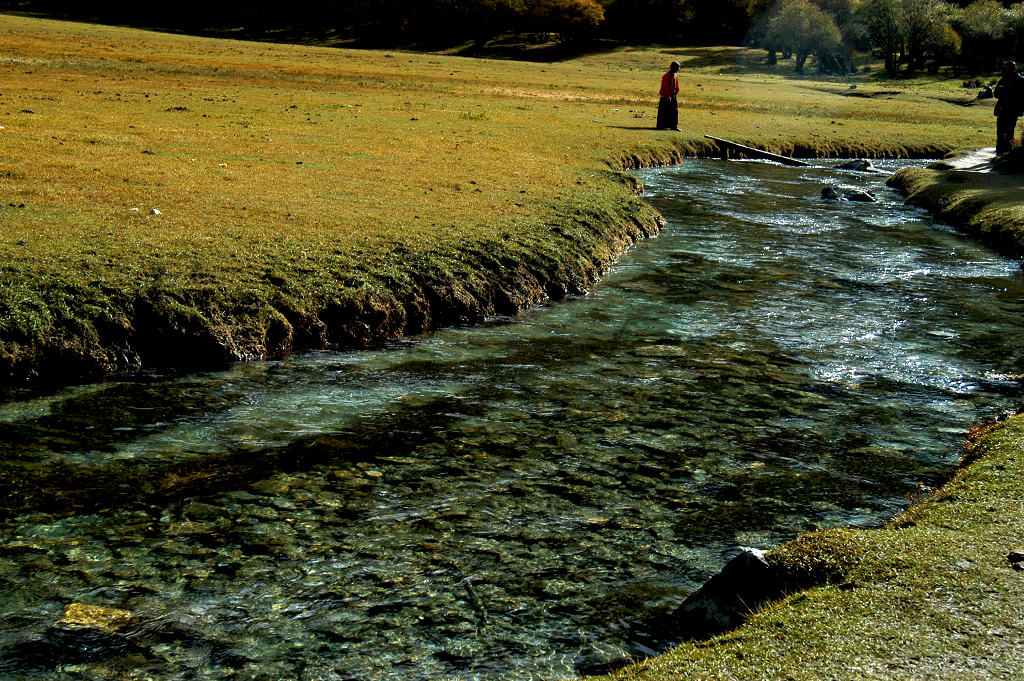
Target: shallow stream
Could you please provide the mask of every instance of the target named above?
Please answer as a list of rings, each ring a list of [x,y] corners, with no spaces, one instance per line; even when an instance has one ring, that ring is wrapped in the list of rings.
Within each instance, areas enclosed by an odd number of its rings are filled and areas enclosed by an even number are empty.
[[[671,639],[643,626],[673,608],[742,546],[769,547],[814,527],[879,525],[953,470],[966,429],[1016,405],[1022,392],[1024,287],[1020,266],[937,224],[884,186],[884,176],[768,164],[694,160],[674,168],[639,172],[650,201],[670,219],[662,234],[635,246],[590,294],[476,328],[446,330],[377,350],[240,365],[228,371],[89,385],[0,405],[0,476],[6,481],[0,537],[0,677],[7,679],[558,679],[649,652]],[[58,623],[70,602],[131,611],[131,622],[86,634]],[[825,181],[869,188],[880,196],[877,204],[825,202],[819,195]]]

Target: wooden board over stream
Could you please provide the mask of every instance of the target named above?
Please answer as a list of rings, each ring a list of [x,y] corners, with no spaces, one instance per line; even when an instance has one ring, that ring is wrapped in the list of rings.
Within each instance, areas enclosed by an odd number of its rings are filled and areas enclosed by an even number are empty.
[[[705,135],[705,137],[712,140],[717,143],[722,152],[723,158],[728,158],[728,150],[734,150],[741,153],[750,158],[758,158],[770,160],[790,166],[808,166],[811,164],[782,155],[776,154],[709,135]]]

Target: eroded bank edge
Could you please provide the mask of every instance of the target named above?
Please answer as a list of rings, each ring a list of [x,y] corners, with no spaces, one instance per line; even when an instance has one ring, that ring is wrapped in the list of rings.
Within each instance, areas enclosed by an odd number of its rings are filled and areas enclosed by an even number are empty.
[[[984,173],[953,169],[921,168],[904,168],[889,178],[888,184],[904,194],[908,203],[924,208],[937,218],[996,250],[1017,258],[1024,258],[1024,216],[1005,193],[1012,190],[1007,185],[1011,177],[999,172]]]
[[[347,272],[335,272],[336,282],[323,282],[332,294],[316,300],[288,294],[295,284],[272,273],[255,282],[248,298],[227,297],[214,286],[173,291],[160,288],[159,281],[142,290],[73,288],[56,277],[39,281],[30,293],[46,303],[52,317],[42,327],[9,329],[0,342],[0,388],[44,386],[48,388],[156,368],[199,370],[222,368],[235,361],[276,358],[304,351],[360,348],[446,326],[476,323],[493,315],[513,315],[546,300],[587,292],[607,269],[634,242],[658,232],[662,216],[637,197],[638,183],[622,171],[680,163],[685,157],[718,156],[718,146],[707,140],[661,138],[652,144],[627,151],[607,162],[603,206],[551,205],[552,218],[527,238],[511,242],[498,235],[486,242],[454,244],[445,253],[417,253],[417,262],[392,275],[379,276],[372,286],[346,287]],[[794,144],[766,145],[768,151],[806,157],[872,156],[877,157],[936,157],[948,150],[931,147],[879,146],[871,150]],[[404,254],[395,252],[395,260],[400,263]]]

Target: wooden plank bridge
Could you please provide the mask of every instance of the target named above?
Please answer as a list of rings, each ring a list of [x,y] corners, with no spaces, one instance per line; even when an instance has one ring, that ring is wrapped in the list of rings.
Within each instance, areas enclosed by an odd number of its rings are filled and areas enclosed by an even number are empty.
[[[769,152],[737,143],[732,141],[719,138],[709,135],[705,135],[705,137],[714,141],[718,146],[723,159],[729,159],[729,151],[734,151],[748,158],[756,158],[774,161],[785,165],[806,167],[812,165],[811,164],[789,157]]]

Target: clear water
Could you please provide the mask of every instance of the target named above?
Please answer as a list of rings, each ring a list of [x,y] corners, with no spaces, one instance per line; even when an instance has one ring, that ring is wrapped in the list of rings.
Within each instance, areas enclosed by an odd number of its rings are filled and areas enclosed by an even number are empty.
[[[447,330],[379,350],[240,365],[226,372],[90,385],[0,405],[0,510],[0,677],[63,679],[553,679],[569,677],[619,657],[646,654],[672,638],[641,625],[670,610],[742,546],[768,547],[820,525],[877,525],[901,509],[909,496],[949,475],[966,428],[1016,405],[1024,350],[1021,268],[906,207],[880,176],[756,163],[689,161],[679,167],[639,173],[651,200],[670,220],[662,235],[635,246],[591,294],[477,328]],[[55,624],[72,601],[128,610],[134,619],[116,633],[69,631]],[[879,204],[827,203],[818,197],[826,181],[869,187],[880,196]]]

